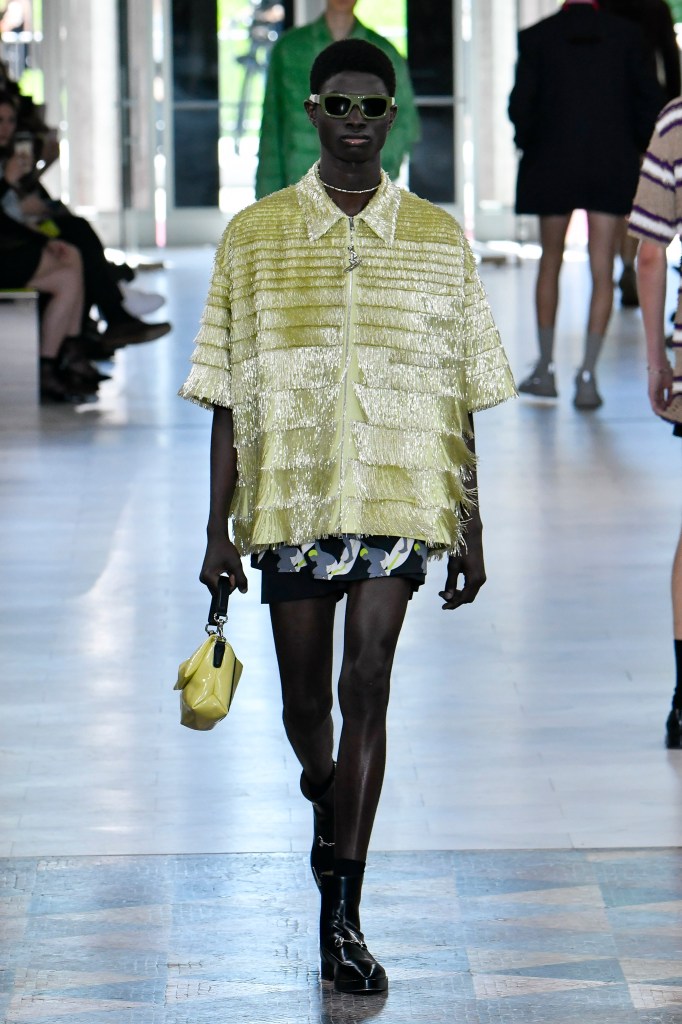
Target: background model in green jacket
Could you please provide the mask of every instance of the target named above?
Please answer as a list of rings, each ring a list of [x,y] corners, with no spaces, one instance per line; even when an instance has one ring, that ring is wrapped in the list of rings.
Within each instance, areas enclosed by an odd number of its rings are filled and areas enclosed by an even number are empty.
[[[286,32],[274,47],[270,60],[263,110],[255,192],[258,199],[298,181],[319,157],[319,139],[308,118],[303,105],[309,94],[309,70],[316,56],[334,41],[328,20],[329,12],[310,24]],[[403,160],[419,136],[419,124],[412,87],[406,63],[392,44],[353,17],[348,37],[366,40],[379,47],[391,60],[396,70],[396,102],[400,110],[382,153],[382,165],[390,177],[397,178]],[[352,7],[347,13],[352,17]]]

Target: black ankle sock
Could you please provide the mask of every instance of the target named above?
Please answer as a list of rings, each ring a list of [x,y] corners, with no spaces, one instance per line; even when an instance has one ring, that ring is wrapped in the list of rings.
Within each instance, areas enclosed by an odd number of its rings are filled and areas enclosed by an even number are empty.
[[[334,875],[338,877],[360,877],[364,874],[366,862],[357,860],[347,859],[334,859]]]
[[[677,709],[682,709],[682,639],[675,639],[674,644],[676,671],[676,687],[673,697],[672,706]]]

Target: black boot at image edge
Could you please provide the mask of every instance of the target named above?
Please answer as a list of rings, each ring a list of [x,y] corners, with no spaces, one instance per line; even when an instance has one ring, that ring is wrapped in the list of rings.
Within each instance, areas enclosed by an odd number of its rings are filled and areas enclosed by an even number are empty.
[[[666,724],[666,747],[669,749],[679,749],[681,745],[682,733],[682,710],[673,707],[670,712]]]

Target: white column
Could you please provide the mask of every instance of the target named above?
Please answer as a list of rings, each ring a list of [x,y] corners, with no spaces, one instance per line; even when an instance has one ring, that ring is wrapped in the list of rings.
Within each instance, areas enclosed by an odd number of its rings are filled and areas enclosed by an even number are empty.
[[[513,139],[513,130],[507,115],[508,99],[513,83],[516,54],[516,16],[514,5],[505,0],[477,0],[474,9],[474,118],[476,209],[476,234],[478,238],[508,237],[513,230],[513,207],[517,165]]]
[[[523,29],[552,14],[556,13],[560,5],[561,0],[517,0],[518,16],[518,25],[519,29]]]
[[[45,47],[47,118],[52,122],[58,119],[64,148],[62,167],[62,190],[72,207],[104,212],[115,212],[120,204],[120,135],[118,101],[118,50],[116,8],[115,0],[54,0],[44,6],[45,38],[51,42]]]

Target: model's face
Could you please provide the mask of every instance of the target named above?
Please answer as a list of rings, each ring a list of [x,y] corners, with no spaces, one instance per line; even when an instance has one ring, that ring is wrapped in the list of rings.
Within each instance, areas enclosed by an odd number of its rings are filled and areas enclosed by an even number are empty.
[[[345,117],[331,117],[326,114],[321,105],[308,102],[306,106],[310,119],[317,129],[322,150],[335,158],[345,162],[362,163],[374,158],[382,149],[396,113],[396,106],[388,107],[386,115],[380,118],[366,119],[357,105],[353,106]],[[333,93],[364,95],[387,95],[387,90],[382,80],[375,75],[358,72],[343,72],[330,77],[321,87],[320,94]]]
[[[16,129],[16,113],[12,105],[6,104],[0,104],[0,147],[5,147],[9,145]]]

